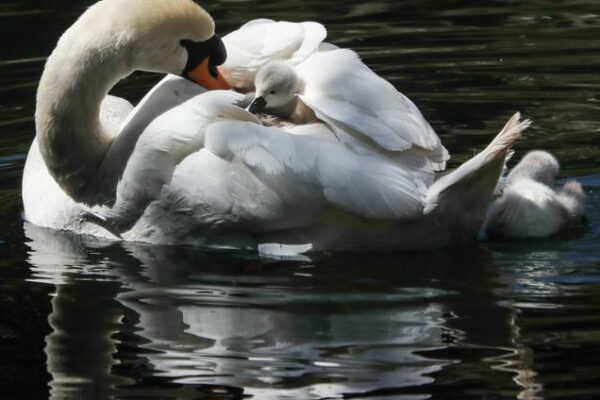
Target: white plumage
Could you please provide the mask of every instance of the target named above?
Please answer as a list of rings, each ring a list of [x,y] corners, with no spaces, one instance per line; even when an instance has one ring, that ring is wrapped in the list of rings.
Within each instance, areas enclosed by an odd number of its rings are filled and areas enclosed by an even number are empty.
[[[447,155],[438,137],[411,100],[395,89],[390,83],[379,77],[366,66],[353,51],[346,49],[340,49],[314,54],[297,67],[298,74],[307,83],[301,99],[314,110],[320,118],[334,125],[341,124],[371,139],[383,148],[392,151],[402,151],[416,146],[439,153],[441,163],[447,159]]]
[[[147,69],[168,72],[185,66],[178,49],[145,54],[143,50],[155,39],[167,50],[172,42],[179,47],[182,25],[193,25],[188,18],[211,26],[197,31],[211,35],[212,23],[187,0],[176,0],[177,7],[190,7],[198,13],[153,13],[149,22],[139,0],[104,1],[89,10],[85,17],[97,22],[93,34],[86,31],[85,24],[76,24],[61,41],[63,48],[76,47],[82,56],[70,62],[58,56],[52,57],[45,69],[58,75],[51,85],[40,85],[38,112],[40,121],[46,121],[49,100],[58,105],[61,118],[52,121],[57,143],[64,143],[66,164],[99,169],[95,179],[86,187],[87,193],[113,205],[89,207],[72,200],[53,179],[40,155],[40,142],[35,140],[28,156],[23,181],[24,216],[33,224],[98,236],[114,237],[109,231],[122,234],[124,240],[166,244],[185,243],[201,244],[234,243],[237,247],[302,249],[323,250],[411,249],[440,247],[475,238],[509,148],[526,126],[516,115],[488,148],[454,172],[434,183],[432,159],[446,156],[442,145],[414,105],[386,82],[377,77],[350,51],[340,51],[322,43],[326,33],[318,23],[280,23],[264,20],[252,22],[225,38],[230,58],[222,72],[241,83],[272,58],[288,59],[304,73],[310,100],[318,103],[323,123],[277,129],[261,126],[253,115],[238,107],[244,96],[231,91],[208,92],[185,79],[170,77],[160,82],[124,120],[130,106],[122,102],[119,109],[103,107],[99,116],[93,115],[95,98],[100,103],[111,85],[135,66],[118,64],[130,49],[129,45],[109,40],[119,26],[103,19],[107,6],[114,13],[127,6],[127,29],[134,41],[140,28],[144,43],[134,42],[137,61]],[[86,140],[67,142],[60,132],[86,136],[93,120],[98,117],[104,133],[110,139],[99,166],[85,164]],[[335,67],[316,78],[312,69],[330,57],[347,60],[342,73],[351,76],[349,86],[337,80]],[[359,139],[350,143],[341,132],[350,137],[363,135],[379,145],[380,149]],[[76,94],[58,100],[51,95],[65,92],[66,86]],[[108,59],[100,61],[88,55],[100,49]],[[257,47],[246,47],[243,40],[252,37]],[[40,123],[37,134],[43,136],[46,126]],[[170,65],[168,51],[178,53]],[[94,75],[87,86],[77,84]],[[79,80],[68,81],[73,72]],[[153,33],[152,26],[162,27]]]
[[[328,33],[320,23],[310,22],[292,23],[284,21],[275,21],[267,19],[258,19],[246,23],[237,30],[227,35],[223,39],[228,52],[228,57],[223,67],[224,76],[233,86],[242,89],[253,88],[254,78],[258,70],[267,63],[274,60],[285,60],[295,65],[303,61],[318,49]]]
[[[489,207],[481,233],[482,237],[533,238],[547,237],[558,233],[579,223],[585,211],[585,194],[580,184],[575,181],[569,181],[559,188],[555,188],[554,182],[560,170],[559,163],[550,153],[538,150],[528,153],[513,169],[507,177],[505,186],[502,193]]]
[[[331,135],[327,135],[327,128],[320,124],[300,126],[293,128],[291,133],[280,130],[242,122],[223,122],[211,125],[207,133],[206,148],[224,159],[238,159],[251,167],[268,174],[285,176],[301,185],[311,185],[320,190],[325,201],[367,218],[391,219],[414,218],[421,214],[428,186],[422,181],[419,168],[407,163],[395,162],[384,156],[373,154],[358,154],[340,143]]]

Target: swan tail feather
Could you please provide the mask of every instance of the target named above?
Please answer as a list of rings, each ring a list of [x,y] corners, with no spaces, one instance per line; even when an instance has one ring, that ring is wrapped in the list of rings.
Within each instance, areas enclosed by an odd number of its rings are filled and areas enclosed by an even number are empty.
[[[528,119],[521,121],[521,114],[517,111],[508,121],[500,132],[481,154],[489,151],[493,155],[494,151],[502,151],[506,153],[510,152],[510,146],[520,138],[523,131],[527,129],[531,124],[531,120]]]
[[[509,120],[500,132],[485,149],[455,170],[439,179],[430,187],[426,199],[426,206],[423,213],[452,218],[457,221],[462,221],[471,228],[477,229],[483,219],[485,212],[491,201],[506,162],[507,158],[511,153],[511,147],[520,137],[522,132],[531,124],[531,120],[521,120],[520,113],[516,112]]]

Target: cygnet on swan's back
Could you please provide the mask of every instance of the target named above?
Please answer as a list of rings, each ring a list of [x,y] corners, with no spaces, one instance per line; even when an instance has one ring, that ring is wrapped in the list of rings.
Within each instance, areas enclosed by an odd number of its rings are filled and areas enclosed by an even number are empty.
[[[304,83],[296,73],[291,65],[284,61],[274,61],[265,65],[257,72],[255,80],[255,87],[256,91],[254,99],[248,109],[253,113],[259,113],[263,112],[270,115],[286,119],[295,124],[305,124],[309,123],[320,122],[313,110],[304,104],[298,96],[304,93]]]
[[[560,165],[554,156],[545,151],[536,150],[529,153],[515,166],[506,179],[506,185],[501,196],[494,201],[489,208],[481,232],[481,237],[503,237],[507,238],[548,237],[566,229],[580,222],[585,212],[585,194],[580,184],[572,179],[559,188],[554,188],[555,179],[560,170]]]

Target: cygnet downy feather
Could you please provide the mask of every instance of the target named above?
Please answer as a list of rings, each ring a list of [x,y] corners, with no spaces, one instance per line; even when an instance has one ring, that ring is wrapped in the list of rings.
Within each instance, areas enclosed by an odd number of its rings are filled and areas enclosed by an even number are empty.
[[[501,196],[492,203],[488,211],[480,236],[485,237],[525,238],[538,238],[547,237],[558,233],[580,222],[585,212],[585,194],[580,183],[573,180],[566,182],[562,187],[555,189],[554,185],[555,179],[560,170],[560,165],[554,156],[545,151],[536,150],[529,153],[515,166],[506,179],[506,186]]]

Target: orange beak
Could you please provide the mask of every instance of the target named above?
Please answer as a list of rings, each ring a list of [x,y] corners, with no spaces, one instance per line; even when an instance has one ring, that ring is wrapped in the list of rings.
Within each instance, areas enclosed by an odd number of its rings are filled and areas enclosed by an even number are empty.
[[[224,90],[231,89],[231,87],[225,80],[216,68],[217,73],[215,78],[210,72],[209,67],[209,58],[206,58],[203,62],[199,64],[196,68],[188,73],[188,77],[197,83],[209,90],[213,90],[222,89]]]

